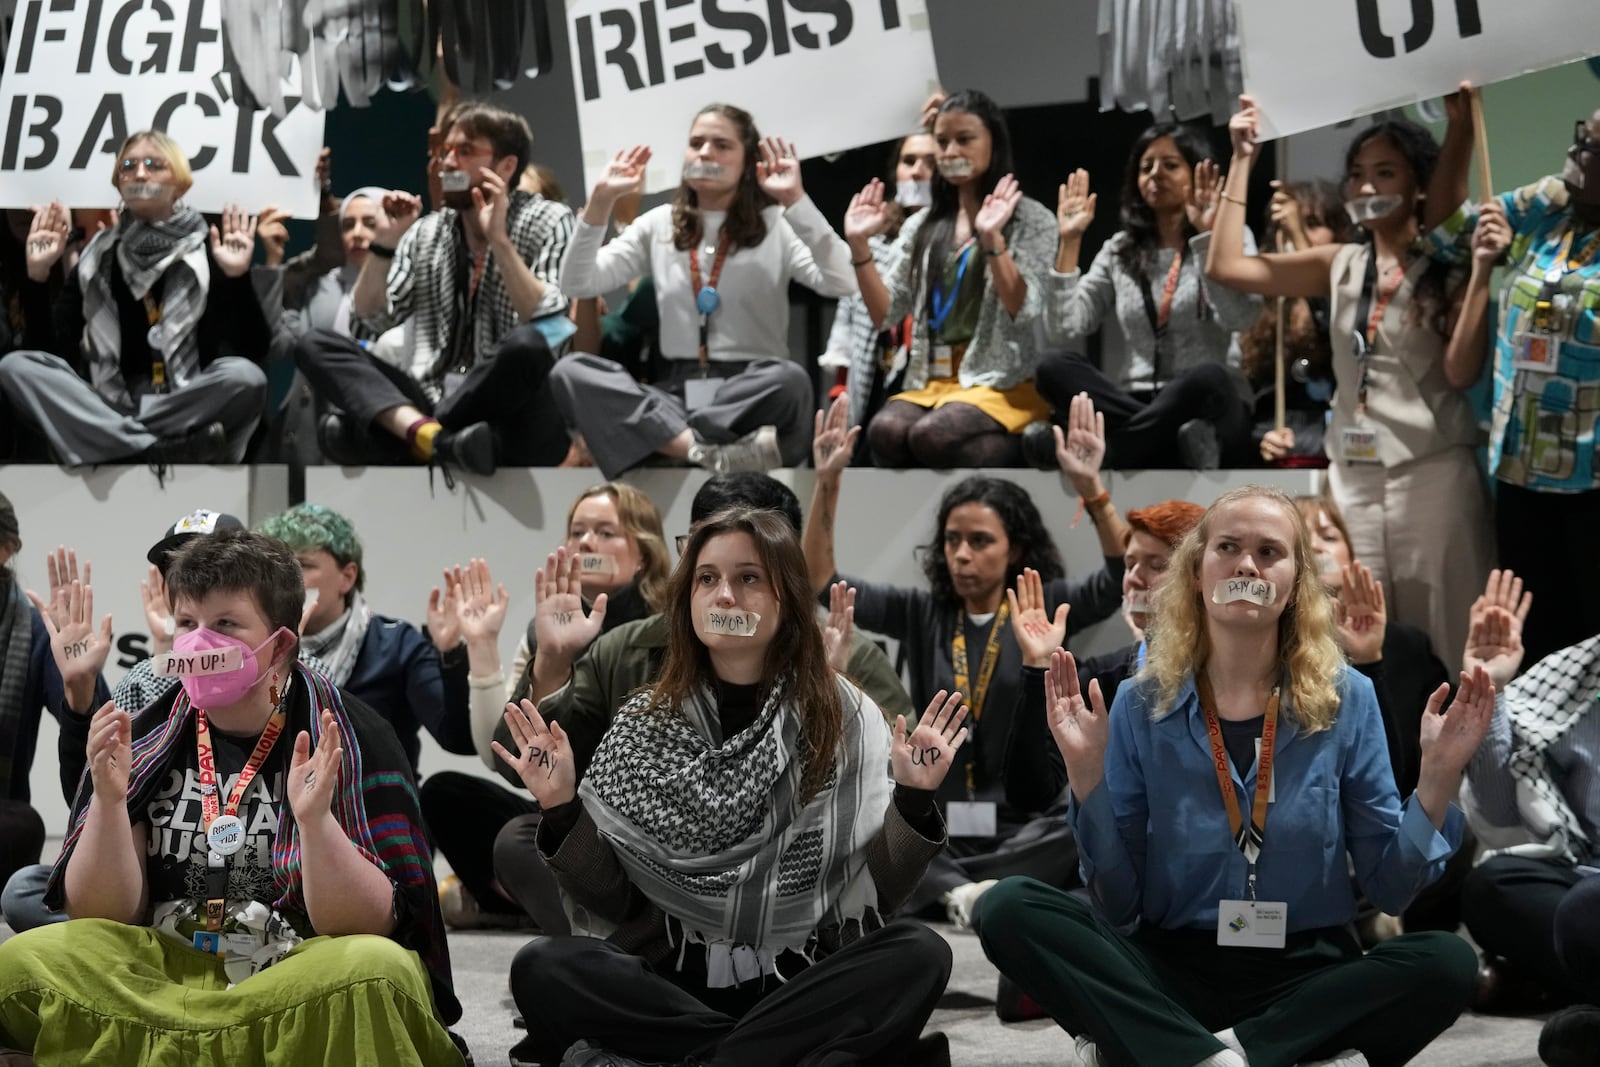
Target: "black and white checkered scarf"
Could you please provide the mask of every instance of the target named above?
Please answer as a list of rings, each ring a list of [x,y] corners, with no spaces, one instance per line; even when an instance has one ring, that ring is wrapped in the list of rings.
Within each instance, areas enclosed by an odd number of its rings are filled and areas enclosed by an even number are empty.
[[[172,389],[182,388],[199,370],[197,326],[205,308],[210,279],[205,249],[208,228],[202,215],[190,208],[179,206],[169,218],[155,222],[141,221],[125,211],[117,227],[101,231],[84,249],[78,267],[86,323],[85,342],[90,357],[91,383],[97,393],[114,404],[126,406],[133,402],[121,371],[122,344],[119,312],[113,292],[107,255],[114,255],[117,269],[134,297],[143,300],[161,280],[160,317],[166,378]]]
[[[714,696],[708,689],[671,712],[647,712],[648,694],[640,694],[623,706],[605,735],[579,791],[587,811],[637,887],[683,929],[686,940],[706,944],[711,984],[720,985],[774,971],[773,959],[784,950],[807,952],[819,927],[862,924],[878,907],[877,889],[867,866],[866,846],[881,829],[891,796],[889,729],[878,709],[857,688],[840,678],[845,723],[839,752],[824,790],[803,805],[798,797],[803,768],[800,712],[780,681],[752,725],[723,741]]]

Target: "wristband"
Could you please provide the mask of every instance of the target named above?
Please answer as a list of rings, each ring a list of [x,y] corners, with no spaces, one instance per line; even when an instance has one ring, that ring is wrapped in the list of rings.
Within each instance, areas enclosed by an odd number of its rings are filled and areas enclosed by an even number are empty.
[[[1008,246],[1003,245],[998,249],[984,248],[985,255],[992,257],[998,257],[1006,254],[1009,250]]]
[[[859,260],[852,260],[851,265],[856,268],[864,266],[872,262],[872,258],[870,255]]]
[[[391,259],[395,256],[396,251],[394,247],[381,244],[377,242],[371,242],[368,247],[368,252],[372,255],[382,258]]]
[[[1236,204],[1242,207],[1248,207],[1247,200],[1229,195],[1226,191],[1221,194],[1222,199]]]
[[[1091,521],[1093,521],[1093,509],[1103,504],[1109,503],[1111,498],[1109,490],[1103,490],[1101,494],[1091,499],[1087,499],[1080,496],[1078,506],[1069,528],[1076,528],[1086,508],[1091,510]]]

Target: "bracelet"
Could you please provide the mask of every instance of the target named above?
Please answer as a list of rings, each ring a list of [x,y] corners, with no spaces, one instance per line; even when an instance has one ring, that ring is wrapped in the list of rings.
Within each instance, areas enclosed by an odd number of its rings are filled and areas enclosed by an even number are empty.
[[[1093,522],[1093,509],[1110,502],[1111,498],[1109,490],[1103,490],[1101,494],[1091,499],[1079,497],[1078,507],[1070,524],[1069,528],[1076,528],[1086,508],[1091,510],[1091,518]]]
[[[1247,200],[1229,195],[1225,190],[1221,195],[1222,199],[1236,204],[1242,207],[1248,207]]]
[[[852,267],[859,268],[872,262],[872,256],[870,255],[859,260],[851,260]]]
[[[1009,250],[1008,246],[1003,246],[998,249],[984,248],[984,252],[987,256],[994,257],[998,257],[1006,254]]]
[[[395,255],[395,248],[375,242],[371,242],[368,247],[369,254],[384,258],[392,259]]]

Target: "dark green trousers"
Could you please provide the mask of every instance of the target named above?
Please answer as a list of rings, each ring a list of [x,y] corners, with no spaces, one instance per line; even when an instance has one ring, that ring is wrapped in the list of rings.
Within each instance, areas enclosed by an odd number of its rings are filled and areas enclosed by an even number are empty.
[[[1352,937],[1342,929],[1296,932],[1281,951],[1217,946],[1214,931],[1146,929],[1126,937],[1105,924],[1088,901],[1027,878],[1006,878],[981,898],[975,924],[987,956],[1070,1033],[1090,1038],[1108,1067],[1190,1067],[1224,1047],[1212,1034],[1232,1026],[1253,1067],[1284,1067],[1358,1048],[1373,1067],[1405,1064],[1457,1018],[1471,1000],[1477,960],[1470,946],[1452,933],[1428,932],[1395,937],[1363,956]]]

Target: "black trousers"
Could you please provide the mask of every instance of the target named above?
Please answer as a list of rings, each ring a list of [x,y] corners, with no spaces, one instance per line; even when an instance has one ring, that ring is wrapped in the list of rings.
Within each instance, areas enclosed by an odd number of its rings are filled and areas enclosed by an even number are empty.
[[[539,810],[529,795],[520,795],[487,778],[453,771],[441,771],[424,778],[419,791],[421,812],[436,850],[448,860],[452,870],[485,911],[514,914],[522,910],[496,887],[494,857],[495,838],[513,818]]]
[[[733,1067],[841,1067],[858,1064],[892,1067],[906,1064],[951,975],[951,949],[939,935],[917,923],[901,921],[877,930],[782,982],[772,978],[727,989],[706,989],[703,952],[690,945],[683,972],[673,969],[677,955],[659,969],[603,940],[579,936],[538,939],[520,950],[510,970],[513,998],[528,1024],[529,1035],[515,1054],[555,1065],[569,1046],[583,1039],[617,1053],[654,1062],[674,1063],[693,1057],[703,1064]]]
[[[1057,423],[1064,425],[1072,397],[1086,391],[1106,420],[1107,469],[1181,468],[1176,447],[1177,432],[1184,423],[1196,418],[1206,419],[1216,427],[1223,468],[1254,466],[1258,458],[1251,455],[1250,412],[1227,369],[1220,364],[1206,364],[1183,371],[1153,396],[1139,397],[1124,390],[1083,357],[1054,353],[1044,356],[1035,374],[1036,389],[1052,405]]]
[[[1252,1067],[1283,1067],[1357,1048],[1373,1067],[1405,1064],[1454,1022],[1470,1001],[1477,962],[1470,945],[1452,933],[1428,932],[1394,937],[1363,956],[1351,935],[1339,929],[1291,933],[1283,950],[1217,946],[1215,931],[1142,929],[1127,937],[1103,923],[1088,901],[1026,878],[1004,880],[978,901],[977,929],[986,955],[1069,1032],[1094,1040],[1100,1063],[1113,1067],[1197,1063],[1225,1047],[1212,1035],[1231,1026]]]
[[[1505,959],[1512,967],[1564,1000],[1600,1003],[1600,877],[1585,878],[1566,864],[1531,858],[1499,855],[1488,860],[1469,873],[1462,891],[1462,919],[1475,941],[1488,953]]]
[[[513,817],[502,826],[493,843],[494,872],[501,887],[534,922],[543,933],[554,935],[571,934],[571,924],[565,910],[558,881],[538,850],[537,836],[543,813],[536,810]]]
[[[512,329],[488,352],[480,355],[460,385],[434,406],[419,382],[405,372],[370,355],[349,337],[324,330],[312,330],[294,345],[294,361],[323,402],[345,412],[372,431],[374,461],[406,462],[406,451],[396,438],[372,427],[375,419],[384,412],[408,404],[436,418],[446,430],[458,430],[479,422],[488,423],[494,431],[498,463],[509,466],[554,466],[564,458],[571,442],[548,381],[555,360],[541,332],[529,323]]]
[[[1600,569],[1590,565],[1572,566],[1571,561],[1593,559],[1593,531],[1600,522],[1600,490],[1573,494],[1538,492],[1496,481],[1494,508],[1500,567],[1514,570],[1534,596],[1534,606],[1524,626],[1524,669],[1552,653],[1600,634]]]
[[[40,815],[28,803],[18,800],[0,800],[0,885],[4,884],[19,869],[39,863],[46,835],[46,828]]]
[[[945,848],[931,860],[923,877],[899,914],[908,915],[936,914],[941,921],[945,915],[941,901],[944,894],[964,884],[1014,876],[1026,876],[1063,889],[1080,885],[1078,848],[1063,809],[1020,822],[1000,822],[998,838],[949,838]]]

